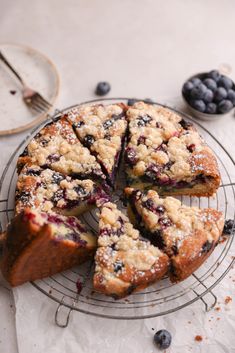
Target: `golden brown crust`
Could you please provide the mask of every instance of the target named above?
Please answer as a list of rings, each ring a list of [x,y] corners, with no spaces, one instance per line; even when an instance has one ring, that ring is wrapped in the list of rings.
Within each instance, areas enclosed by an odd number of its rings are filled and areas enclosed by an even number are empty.
[[[31,211],[28,209],[15,217],[12,221],[7,230],[7,234],[3,249],[3,256],[1,265],[1,269],[4,277],[12,286],[16,286],[25,282],[43,278],[65,270],[73,266],[81,263],[85,261],[94,254],[95,248],[95,243],[88,244],[85,247],[74,241],[64,239],[56,240],[50,224],[39,224],[31,220],[27,216]]]

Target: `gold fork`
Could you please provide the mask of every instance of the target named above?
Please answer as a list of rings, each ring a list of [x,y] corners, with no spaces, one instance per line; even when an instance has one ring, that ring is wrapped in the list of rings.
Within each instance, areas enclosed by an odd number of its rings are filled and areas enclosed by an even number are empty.
[[[37,92],[26,85],[22,78],[13,67],[6,58],[0,50],[0,60],[5,63],[6,66],[10,69],[20,82],[22,86],[22,96],[25,103],[29,108],[37,112],[42,113],[46,111],[53,106],[46,100],[46,99],[42,97],[42,95]]]

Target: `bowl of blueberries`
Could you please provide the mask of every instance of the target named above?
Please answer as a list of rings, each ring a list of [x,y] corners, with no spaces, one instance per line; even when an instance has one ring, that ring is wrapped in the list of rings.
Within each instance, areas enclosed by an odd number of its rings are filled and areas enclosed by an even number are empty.
[[[204,120],[214,120],[220,117],[224,116],[229,115],[233,112],[235,104],[235,84],[229,77],[222,74],[218,70],[213,70],[207,73],[201,73],[193,76],[188,79],[184,84],[182,88],[182,95],[185,102],[190,111],[198,118]]]

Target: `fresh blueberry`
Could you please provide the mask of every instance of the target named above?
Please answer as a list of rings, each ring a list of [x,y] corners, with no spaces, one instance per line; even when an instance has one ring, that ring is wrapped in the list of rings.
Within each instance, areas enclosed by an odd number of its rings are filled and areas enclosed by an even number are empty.
[[[95,141],[94,137],[91,135],[86,135],[84,138],[83,142],[86,147],[90,147]]]
[[[200,84],[192,89],[190,93],[190,97],[193,99],[201,99],[203,98],[206,91],[207,91],[207,87],[204,84],[200,83]]]
[[[225,76],[221,76],[221,77],[218,82],[218,86],[224,87],[227,90],[232,88],[233,86],[233,82],[230,78]]]
[[[185,96],[189,96],[190,93],[194,86],[192,82],[190,81],[186,81],[184,85],[183,86],[183,90],[182,88],[183,93]]]
[[[217,86],[217,85],[216,81],[211,78],[207,78],[203,80],[203,83],[206,87],[214,92],[216,90]]]
[[[83,121],[78,121],[78,122],[73,124],[73,125],[75,128],[79,128],[85,124]]]
[[[104,96],[105,95],[110,91],[111,87],[109,83],[107,82],[99,82],[97,85],[95,93],[100,96]]]
[[[223,231],[223,234],[227,235],[231,235],[233,232],[234,230],[235,232],[235,224],[234,220],[230,219],[226,220],[225,221],[224,227]]]
[[[28,169],[26,173],[26,175],[33,176],[39,176],[42,170],[40,169],[36,170],[38,169]]]
[[[116,272],[116,273],[120,271],[121,271],[124,266],[123,262],[119,260],[115,262],[114,265],[114,272]]]
[[[221,77],[220,73],[216,70],[213,70],[208,73],[208,78],[212,78],[214,81],[218,82]]]
[[[214,114],[216,113],[217,105],[214,103],[208,103],[206,106],[205,114],[206,113],[210,114]]]
[[[128,105],[129,106],[133,106],[136,102],[140,101],[137,99],[131,98],[133,99],[128,99],[127,103]]]
[[[231,89],[229,89],[228,92],[227,99],[231,101],[233,104],[234,106],[235,104],[235,91]]]
[[[144,101],[145,103],[150,104],[154,104],[154,101],[153,100],[149,98],[145,98]]]
[[[156,209],[157,213],[162,214],[165,212],[165,207],[162,205],[160,205],[156,207]]]
[[[198,86],[201,82],[201,80],[199,78],[195,77],[190,80],[190,81],[193,85],[194,87]]]
[[[148,199],[142,203],[143,207],[144,207],[153,212],[155,208],[155,205],[153,199],[150,198]]]
[[[158,331],[154,334],[154,341],[157,346],[160,350],[166,349],[171,345],[172,337],[169,331],[163,329]]]
[[[227,96],[227,92],[226,89],[222,87],[218,87],[214,93],[214,100],[215,102],[219,102],[223,100],[224,98],[225,100]]]
[[[233,107],[233,106],[232,102],[226,99],[224,100],[222,100],[218,105],[218,112],[221,113],[226,113],[230,111]]]
[[[172,224],[171,220],[169,218],[165,217],[161,217],[158,221],[159,223],[162,227],[164,229],[167,227],[171,226]]]
[[[189,128],[193,126],[193,124],[191,122],[187,121],[186,120],[182,118],[180,122],[179,123],[182,127],[182,128],[187,130]]]
[[[214,96],[212,90],[208,89],[207,89],[204,95],[203,99],[205,103],[209,103],[213,101]]]
[[[203,100],[193,100],[189,103],[193,106],[192,107],[201,112],[205,112],[206,106],[206,105]]]

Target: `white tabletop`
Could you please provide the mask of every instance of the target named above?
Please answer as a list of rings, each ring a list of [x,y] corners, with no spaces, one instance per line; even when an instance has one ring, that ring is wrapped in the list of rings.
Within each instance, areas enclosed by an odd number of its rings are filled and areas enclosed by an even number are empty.
[[[151,0],[141,1],[127,0],[123,1],[105,0],[96,1],[68,0],[34,1],[1,1],[0,22],[0,41],[26,44],[36,48],[50,57],[57,67],[61,78],[61,90],[55,107],[62,108],[86,100],[94,98],[94,89],[97,81],[108,80],[113,85],[109,97],[133,96],[154,98],[160,102],[174,101],[181,107],[180,91],[182,82],[194,73],[217,68],[224,63],[229,64],[234,69],[235,58],[234,39],[235,24],[234,19],[235,1],[201,0],[187,0],[169,1]],[[224,303],[226,296],[234,297],[234,286],[235,272],[233,269],[214,291],[218,297],[220,309],[206,314],[200,301],[185,309],[164,317],[140,321],[108,321],[74,313],[71,325],[64,331],[54,326],[52,316],[57,305],[28,285],[14,291],[14,299],[11,292],[0,286],[0,352],[16,353],[67,352],[144,352],[153,352],[157,351],[152,342],[153,333],[158,329],[165,328],[172,332],[173,342],[169,352],[180,353],[188,352],[227,353],[235,352],[235,343],[234,300],[228,304]],[[234,147],[235,123],[234,117],[230,117],[225,121],[202,123],[211,131],[230,153],[234,157]],[[2,171],[9,157],[27,132],[0,139],[0,171]],[[35,308],[29,308],[26,301],[28,297],[35,302]],[[195,342],[194,338],[197,334],[203,337],[202,343]],[[83,332],[84,322],[89,332]],[[235,71],[230,74],[235,80]],[[3,125],[5,117],[0,117]]]

